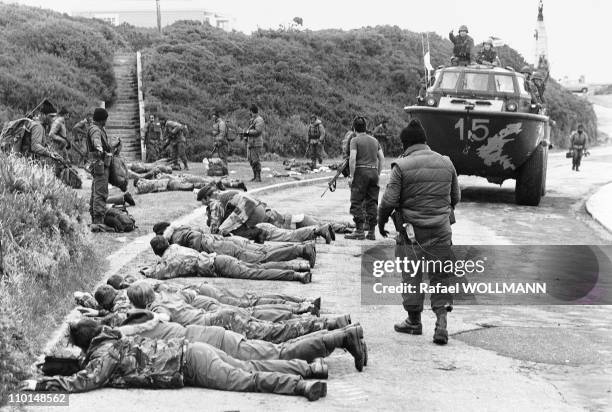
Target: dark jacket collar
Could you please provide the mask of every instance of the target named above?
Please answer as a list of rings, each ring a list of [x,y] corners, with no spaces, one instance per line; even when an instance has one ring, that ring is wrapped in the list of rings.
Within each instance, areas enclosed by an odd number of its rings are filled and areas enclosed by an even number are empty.
[[[428,145],[423,143],[424,144],[415,144],[410,146],[404,151],[400,157],[405,157],[417,151],[422,150],[431,150],[429,146]]]

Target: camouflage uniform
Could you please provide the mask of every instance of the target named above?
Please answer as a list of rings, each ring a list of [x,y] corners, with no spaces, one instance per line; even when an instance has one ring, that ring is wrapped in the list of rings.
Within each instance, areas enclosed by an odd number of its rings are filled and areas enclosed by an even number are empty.
[[[173,157],[173,161],[174,165],[179,166],[179,160],[183,162],[185,169],[188,169],[188,164],[186,156],[186,142],[185,131],[186,127],[180,123],[175,121],[167,121],[165,125],[166,130],[168,135],[168,139],[172,145]]]
[[[62,116],[57,116],[53,121],[50,127],[49,136],[54,143],[54,148],[64,159],[68,159],[68,153],[67,149],[69,144],[67,137],[67,131],[65,123],[65,118]]]
[[[119,331],[104,327],[102,332],[93,339],[86,355],[84,369],[71,376],[43,377],[37,381],[36,391],[84,392],[106,386],[117,388],[144,388],[163,389],[180,388],[186,385],[213,389],[293,394],[297,394],[296,388],[302,377],[276,372],[259,372],[256,364],[241,362],[204,343],[190,343],[184,339],[155,340],[142,337],[123,337]]]
[[[499,66],[500,62],[498,57],[496,51],[491,48],[491,49],[487,50],[483,48],[479,53],[476,58],[476,62],[479,64],[487,63],[492,65],[496,65]]]
[[[90,161],[89,170],[93,178],[90,202],[90,214],[92,218],[92,223],[103,223],[104,217],[106,210],[106,201],[108,197],[108,193],[109,175],[110,171],[109,167],[110,163],[106,162],[106,154],[112,152],[105,129],[101,126],[94,122],[88,130],[87,137],[87,142]]]
[[[269,246],[267,245],[257,245],[244,238],[238,237],[224,237],[220,235],[209,234],[198,231],[186,226],[174,227],[170,226],[164,233],[170,244],[176,244],[196,250],[208,253],[216,253],[234,257],[244,262],[251,263],[269,263],[271,264],[263,267],[295,269],[299,266],[289,262],[285,263],[279,263],[286,261],[304,257],[306,256],[308,246],[304,244],[285,244]]]
[[[456,59],[454,63],[458,65],[467,65],[471,63],[471,55],[474,44],[472,37],[466,34],[463,38],[460,34],[456,36],[450,31],[449,36],[450,41],[454,44],[453,50],[453,54]]]
[[[224,277],[244,279],[271,280],[292,280],[303,281],[305,274],[289,270],[265,268],[257,264],[244,263],[233,257],[223,255],[209,254],[173,244],[164,253],[160,260],[152,267],[142,269],[142,273],[148,277],[162,280],[180,277],[190,277],[194,276],[205,277]]]
[[[225,121],[219,117],[213,125],[212,135],[214,140],[214,144],[217,150],[218,157],[223,160],[223,162],[227,164],[227,160],[229,153],[229,143],[227,138],[228,134],[227,126]]]
[[[265,125],[263,118],[258,115],[251,120],[247,129],[245,132],[247,139],[247,157],[253,171],[255,179],[261,179],[261,161],[260,157],[263,149],[263,133]]]
[[[317,358],[323,358],[329,356],[337,346],[332,344],[328,337],[343,331],[328,331],[324,330],[308,334],[279,344],[255,339],[247,339],[241,334],[216,326],[208,326],[190,325],[186,327],[174,322],[162,322],[154,320],[145,321],[141,323],[128,319],[119,330],[125,335],[137,334],[143,337],[151,339],[164,339],[183,338],[191,342],[199,342],[208,344],[224,352],[229,356],[240,360],[249,361],[284,360],[299,359],[310,362]],[[294,362],[293,373],[304,376],[310,369],[302,362]],[[129,325],[127,329],[125,325]]]
[[[282,322],[273,322],[260,320],[241,312],[231,309],[224,308],[214,312],[207,312],[203,310],[194,308],[183,302],[165,299],[167,300],[156,300],[146,308],[153,312],[167,315],[170,321],[178,323],[184,326],[192,325],[209,326],[218,326],[241,334],[250,339],[258,339],[278,343],[283,342],[316,331],[326,329],[328,323],[328,319],[315,317],[290,319]]]
[[[313,169],[316,167],[317,161],[322,164],[322,159],[321,152],[325,136],[325,130],[320,119],[316,119],[315,122],[310,124],[308,130],[308,140],[311,162],[311,166]]]

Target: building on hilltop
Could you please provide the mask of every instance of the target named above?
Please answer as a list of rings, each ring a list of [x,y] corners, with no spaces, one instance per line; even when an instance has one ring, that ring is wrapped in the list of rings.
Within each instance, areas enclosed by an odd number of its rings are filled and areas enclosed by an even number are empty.
[[[137,1],[111,1],[98,4],[94,10],[74,10],[70,13],[74,16],[99,19],[114,25],[126,23],[139,27],[155,28],[158,24],[156,2],[152,0],[147,2]],[[213,26],[230,32],[235,26],[235,18],[198,6],[194,6],[193,2],[162,0],[158,4],[160,5],[161,25],[163,27],[181,20],[194,20],[208,23]]]

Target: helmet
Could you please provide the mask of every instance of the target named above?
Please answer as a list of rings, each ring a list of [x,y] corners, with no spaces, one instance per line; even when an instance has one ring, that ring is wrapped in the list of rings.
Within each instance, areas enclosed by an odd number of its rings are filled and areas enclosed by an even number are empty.
[[[527,66],[525,66],[519,71],[522,73],[527,73],[532,74],[532,70],[531,67]]]
[[[460,26],[458,31],[460,32],[463,31],[468,32],[468,29],[466,25],[462,25]]]
[[[483,46],[484,44],[488,44],[492,46],[493,46],[493,43],[491,39],[489,39],[491,38],[487,39],[483,42]]]

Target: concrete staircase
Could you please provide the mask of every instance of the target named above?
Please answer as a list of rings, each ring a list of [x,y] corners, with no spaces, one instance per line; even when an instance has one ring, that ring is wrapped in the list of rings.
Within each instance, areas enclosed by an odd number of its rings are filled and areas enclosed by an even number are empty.
[[[128,161],[141,160],[141,149],[139,137],[140,133],[140,128],[137,79],[136,70],[136,52],[125,52],[115,54],[113,65],[115,76],[117,83],[117,97],[113,105],[108,108],[109,116],[106,126],[107,134],[121,138],[122,142],[122,155],[124,159]]]

